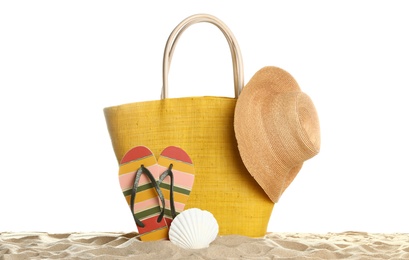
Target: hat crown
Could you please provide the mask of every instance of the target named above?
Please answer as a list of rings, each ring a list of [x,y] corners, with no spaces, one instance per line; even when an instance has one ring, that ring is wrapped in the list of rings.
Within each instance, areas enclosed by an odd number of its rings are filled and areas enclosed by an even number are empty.
[[[315,107],[312,101],[309,96],[302,92],[298,99],[297,105],[298,117],[301,127],[303,131],[302,139],[305,140],[305,143],[314,154],[315,156],[319,152],[321,143],[320,132],[320,128],[318,115]]]
[[[269,147],[274,158],[274,163],[278,164],[284,170],[288,171],[292,168],[315,156],[319,152],[320,140],[318,117],[314,106],[311,100],[305,93],[299,92],[285,92],[283,93],[276,93],[270,96],[265,96],[264,101],[269,104],[263,104],[260,111],[263,116],[262,127],[265,133],[265,140],[269,142]]]

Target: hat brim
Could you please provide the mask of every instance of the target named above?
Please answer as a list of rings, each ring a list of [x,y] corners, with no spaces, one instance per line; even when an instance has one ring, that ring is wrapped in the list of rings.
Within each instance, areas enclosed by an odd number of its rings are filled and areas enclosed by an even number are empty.
[[[275,95],[279,93],[290,92],[302,92],[295,79],[289,73],[282,69],[277,67],[268,66],[263,68],[257,72],[255,74],[243,89],[237,101],[234,118],[234,128],[240,155],[244,164],[249,172],[263,189],[271,200],[276,203],[284,191],[291,183],[302,167],[302,163],[295,166],[290,169],[281,169],[286,173],[271,173],[271,171],[278,171],[276,166],[273,170],[270,164],[272,155],[265,149],[267,137],[265,132],[257,127],[263,119],[261,110],[263,106],[270,105],[265,103],[265,95]]]

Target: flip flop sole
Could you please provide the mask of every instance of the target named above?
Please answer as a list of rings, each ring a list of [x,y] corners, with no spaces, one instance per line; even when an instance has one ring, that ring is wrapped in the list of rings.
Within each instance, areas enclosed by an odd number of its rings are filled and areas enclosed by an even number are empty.
[[[188,199],[194,183],[195,172],[192,160],[185,151],[178,147],[173,146],[169,146],[162,151],[158,159],[158,164],[159,172],[161,173],[167,170],[171,164],[173,165],[172,170],[174,180],[173,195],[176,215],[183,211]],[[169,227],[173,219],[171,213],[170,194],[170,176],[167,176],[159,185],[165,198],[165,219]]]
[[[143,241],[147,241],[167,239],[168,227],[165,220],[163,218],[160,222],[156,222],[161,211],[160,203],[157,194],[153,185],[149,179],[145,174],[142,174],[139,180],[133,207],[135,217],[140,220],[146,226],[142,227],[137,226],[140,235],[139,238]],[[128,151],[124,156],[120,162],[119,169],[119,182],[123,193],[129,206],[131,197],[132,189],[134,183],[136,172],[142,165],[150,171],[157,181],[159,173],[158,170],[159,168],[155,157],[151,151],[147,147],[141,146],[137,146]]]

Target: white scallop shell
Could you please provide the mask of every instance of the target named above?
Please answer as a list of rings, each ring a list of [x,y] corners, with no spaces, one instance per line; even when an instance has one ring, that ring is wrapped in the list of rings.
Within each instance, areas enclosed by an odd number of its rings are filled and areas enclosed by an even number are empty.
[[[208,211],[203,210],[196,208],[192,208],[184,211],[175,217],[171,224],[169,232],[169,238],[172,243],[186,249],[198,249],[205,248],[209,247],[210,243],[214,241],[218,235],[219,227],[217,221],[214,217],[213,214]]]

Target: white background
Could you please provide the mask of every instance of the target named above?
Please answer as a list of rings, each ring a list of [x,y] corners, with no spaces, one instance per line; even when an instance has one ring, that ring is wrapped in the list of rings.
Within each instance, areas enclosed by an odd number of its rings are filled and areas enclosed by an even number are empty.
[[[306,162],[298,176],[274,208],[268,230],[272,232],[340,232],[348,230],[374,232],[409,232],[407,202],[409,198],[408,180],[409,130],[408,122],[409,52],[409,6],[403,1],[185,1],[1,1],[0,9],[0,231],[44,231],[48,232],[133,231],[135,227],[117,181],[117,166],[102,111],[104,107],[145,100],[154,100],[160,97],[162,56],[165,43],[170,32],[181,20],[195,13],[210,13],[223,20],[234,33],[240,45],[244,61],[245,83],[263,66],[274,65],[289,71],[296,79],[303,91],[311,97],[319,113],[322,135],[322,144],[320,154]],[[208,24],[197,24],[186,30],[177,47],[169,79],[171,97],[199,95],[233,96],[232,70],[228,45],[217,28]]]

